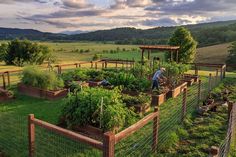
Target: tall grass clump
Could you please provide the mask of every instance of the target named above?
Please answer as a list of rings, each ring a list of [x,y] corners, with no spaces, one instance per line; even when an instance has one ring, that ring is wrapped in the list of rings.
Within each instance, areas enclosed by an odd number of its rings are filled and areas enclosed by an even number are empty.
[[[59,77],[58,77],[56,73],[52,71],[43,71],[38,68],[39,67],[34,66],[30,66],[25,68],[24,67],[22,79],[22,83],[26,85],[36,87],[47,90],[55,90],[63,88],[64,86],[63,80]]]

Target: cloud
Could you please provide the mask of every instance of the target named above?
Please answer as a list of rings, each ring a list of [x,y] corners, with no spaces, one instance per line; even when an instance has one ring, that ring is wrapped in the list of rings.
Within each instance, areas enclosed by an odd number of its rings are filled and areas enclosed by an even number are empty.
[[[61,0],[64,7],[78,9],[82,9],[92,7],[94,6],[90,4],[88,4],[86,0]]]
[[[59,11],[47,14],[37,14],[30,17],[30,18],[34,19],[55,18],[64,18],[81,17],[85,17],[98,16],[104,13],[104,11],[102,10],[81,10],[77,11],[71,10],[61,10]]]
[[[167,15],[165,14],[172,15],[170,14],[187,15],[191,15],[195,14],[202,15],[206,15],[211,12],[218,12],[222,11],[226,12],[230,10],[236,9],[236,1],[234,0],[154,0],[152,1],[156,4],[155,5],[147,7],[146,10],[153,11],[160,11],[164,14]]]
[[[152,2],[151,0],[115,0],[115,4],[111,5],[111,8],[114,9],[123,9],[128,7],[132,7],[130,8],[135,7],[133,8],[138,7],[145,7],[153,3]]]

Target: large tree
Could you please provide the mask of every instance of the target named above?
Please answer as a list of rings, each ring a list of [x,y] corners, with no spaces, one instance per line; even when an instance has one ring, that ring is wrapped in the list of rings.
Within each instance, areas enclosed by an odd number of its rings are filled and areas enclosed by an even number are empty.
[[[229,55],[226,62],[228,64],[236,64],[236,41],[234,42],[233,42],[229,48],[229,50],[228,50],[230,54]]]
[[[46,60],[48,60],[51,56],[51,54],[49,48],[45,46],[41,45],[40,45],[37,43],[30,42],[29,40],[20,40],[16,39],[9,42],[6,48],[6,45],[2,45],[4,48],[1,53],[1,59],[5,61],[6,64],[11,65],[23,66],[25,64],[41,64]]]
[[[196,53],[197,43],[193,38],[190,32],[190,31],[183,27],[180,27],[176,29],[169,41],[169,44],[173,46],[180,46],[179,54],[178,59],[180,62],[185,63],[190,63],[194,61]],[[174,55],[176,55],[175,53]],[[176,58],[175,56],[174,58]]]

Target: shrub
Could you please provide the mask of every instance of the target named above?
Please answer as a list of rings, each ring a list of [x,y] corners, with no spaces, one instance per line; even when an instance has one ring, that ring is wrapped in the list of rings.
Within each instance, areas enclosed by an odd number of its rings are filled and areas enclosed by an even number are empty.
[[[34,66],[30,66],[32,67],[26,67],[23,71],[22,83],[26,85],[27,85],[44,89],[49,90],[56,90],[64,87],[64,84],[62,79],[57,76],[55,72],[51,71],[50,72],[48,71],[44,72],[46,71],[39,70],[39,68]]]
[[[70,127],[76,125],[87,125],[89,124],[95,126],[100,126],[104,131],[113,130],[124,127],[128,126],[136,120],[136,116],[134,112],[125,107],[121,100],[120,92],[117,88],[112,91],[100,88],[86,88],[79,92],[74,96],[70,96],[67,101],[62,112],[62,117],[64,117],[69,128]]]
[[[11,65],[23,66],[25,64],[41,64],[46,60],[52,57],[49,48],[45,46],[37,44],[38,43],[33,43],[27,40],[20,40],[16,39],[9,42],[5,51],[5,53],[3,59],[4,60],[6,64]]]

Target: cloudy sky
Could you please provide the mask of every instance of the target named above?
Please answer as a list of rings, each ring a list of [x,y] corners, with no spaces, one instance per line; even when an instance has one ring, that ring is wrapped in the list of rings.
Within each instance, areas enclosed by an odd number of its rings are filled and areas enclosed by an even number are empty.
[[[0,0],[0,27],[29,28],[37,29],[42,31],[57,32],[68,30],[78,30],[89,31],[114,28],[119,27],[130,27],[143,28],[143,29],[161,26],[168,26],[216,21],[220,21],[236,19],[236,0]]]

